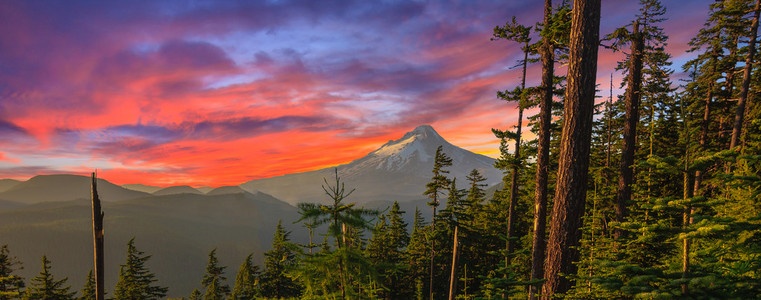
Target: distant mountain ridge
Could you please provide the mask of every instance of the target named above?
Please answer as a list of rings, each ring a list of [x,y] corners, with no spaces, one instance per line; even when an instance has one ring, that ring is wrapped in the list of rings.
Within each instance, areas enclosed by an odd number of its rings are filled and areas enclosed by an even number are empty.
[[[445,153],[453,159],[453,165],[448,168],[450,177],[457,177],[460,188],[466,186],[465,176],[475,169],[479,170],[487,179],[490,186],[501,182],[501,172],[493,167],[495,159],[471,152],[450,143],[442,137],[429,125],[422,125],[403,135],[400,139],[389,141],[376,150],[361,158],[346,164],[335,167],[348,188],[357,188],[349,200],[361,203],[382,200],[396,200],[403,201],[424,198],[425,184],[430,181],[435,151],[440,144]],[[333,177],[333,167],[318,170],[249,181],[239,186],[248,191],[258,190],[272,195],[277,198],[294,205],[300,202],[323,202],[327,200],[321,187],[324,177],[330,181]]]
[[[0,193],[0,199],[23,204],[31,204],[45,202],[50,202],[67,201],[79,199],[90,199],[91,195],[91,178],[86,176],[72,175],[38,175],[26,181],[20,182],[9,189]],[[103,201],[115,201],[131,199],[150,196],[150,194],[142,192],[126,189],[102,179],[98,179],[98,190]]]
[[[12,179],[0,179],[0,192],[2,192],[7,191],[7,190],[12,188],[21,182],[21,181],[16,180]]]
[[[121,185],[121,187],[128,189],[147,193],[152,194],[157,191],[163,189],[162,187],[146,185],[144,184],[123,184],[125,185]]]
[[[182,185],[180,186],[173,186],[161,189],[157,191],[153,192],[153,195],[165,195],[186,194],[204,194],[202,193],[196,189],[186,185]]]

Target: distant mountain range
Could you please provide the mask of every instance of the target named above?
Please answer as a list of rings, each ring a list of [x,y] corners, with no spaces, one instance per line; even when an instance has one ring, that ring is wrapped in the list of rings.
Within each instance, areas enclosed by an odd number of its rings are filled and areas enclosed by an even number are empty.
[[[306,230],[293,222],[299,218],[295,204],[301,202],[324,202],[328,200],[321,188],[324,179],[333,180],[333,167],[319,170],[250,181],[237,186],[195,188],[188,186],[161,187],[139,184],[119,186],[98,178],[98,189],[105,213],[106,271],[107,290],[111,291],[118,276],[118,266],[123,263],[127,240],[135,236],[138,249],[154,256],[147,265],[156,274],[161,284],[170,287],[168,297],[187,296],[193,288],[199,287],[208,252],[216,247],[220,262],[227,267],[228,283],[232,284],[239,265],[248,253],[255,252],[256,262],[261,265],[263,261],[262,253],[270,248],[272,234],[279,219],[288,230],[293,230],[292,239],[298,242],[306,242]],[[18,257],[25,265],[19,273],[29,281],[39,270],[39,258],[46,253],[53,263],[52,272],[58,277],[67,276],[74,290],[81,289],[86,275],[92,264],[92,250],[90,217],[90,177],[75,175],[40,175],[25,181],[0,179],[0,245],[8,244],[12,254]],[[455,163],[449,169],[462,188],[466,188],[465,176],[473,169],[477,169],[488,178],[493,191],[502,174],[493,167],[494,159],[473,153],[448,143],[431,126],[420,126],[397,140],[390,141],[364,157],[336,167],[347,188],[357,188],[348,200],[369,208],[385,209],[398,200],[410,224],[416,207],[430,215],[423,192],[430,177],[436,148],[440,145]]]

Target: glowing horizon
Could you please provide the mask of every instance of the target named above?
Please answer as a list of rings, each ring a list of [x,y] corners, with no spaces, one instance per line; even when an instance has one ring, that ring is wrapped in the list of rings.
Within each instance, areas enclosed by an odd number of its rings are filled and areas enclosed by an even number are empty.
[[[502,25],[515,14],[521,23],[531,25],[541,20],[542,4],[530,2],[478,1],[454,4],[435,2],[291,2],[199,3],[143,1],[119,2],[45,2],[5,1],[0,10],[0,108],[0,178],[27,179],[35,175],[69,173],[86,175],[98,168],[100,177],[117,184],[216,186],[235,185],[251,180],[335,166],[355,160],[422,124],[430,124],[450,143],[492,157],[498,156],[498,140],[491,135],[490,128],[506,128],[517,123],[515,105],[498,100],[495,91],[514,88],[519,82],[520,70],[512,67],[521,56],[518,44],[506,41],[490,41],[493,26]],[[669,20],[663,23],[677,74],[686,57],[687,43],[704,22],[710,1],[663,0]],[[628,23],[639,10],[636,2],[622,4],[604,2],[601,35]],[[600,50],[598,81],[604,87],[622,53]],[[529,85],[538,85],[540,65],[529,66]],[[613,74],[618,88],[621,72]]]

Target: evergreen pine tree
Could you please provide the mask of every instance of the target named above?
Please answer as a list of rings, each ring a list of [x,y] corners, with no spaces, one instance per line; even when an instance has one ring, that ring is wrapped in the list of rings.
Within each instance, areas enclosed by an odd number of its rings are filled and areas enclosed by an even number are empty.
[[[7,245],[3,245],[0,249],[0,300],[10,299],[19,297],[21,291],[25,285],[22,277],[21,277],[12,273],[16,271],[22,269],[21,264],[16,257],[11,256]]]
[[[216,248],[209,253],[206,269],[206,272],[203,276],[201,283],[204,289],[203,299],[208,300],[224,299],[230,293],[230,289],[228,285],[223,282],[227,279],[224,275],[225,266],[220,266],[216,254]]]
[[[189,300],[202,300],[202,296],[201,292],[197,289],[193,289],[190,296],[189,295]]]
[[[337,247],[334,251],[327,250],[305,259],[296,272],[306,285],[306,296],[310,296],[314,293],[344,297],[358,297],[364,294],[371,294],[373,289],[371,283],[375,278],[376,273],[371,262],[366,257],[361,250],[363,242],[361,238],[361,232],[366,229],[371,229],[370,222],[364,218],[377,215],[377,211],[356,207],[356,203],[347,203],[343,201],[355,190],[346,191],[344,183],[340,179],[335,168],[335,183],[331,184],[325,179],[322,187],[325,193],[333,202],[329,205],[320,205],[313,203],[299,203],[301,217],[298,221],[309,220],[315,224],[328,224],[328,236],[333,238]],[[331,277],[337,277],[338,281],[334,283]]]
[[[134,237],[127,243],[127,255],[125,264],[120,266],[120,274],[114,292],[115,299],[157,299],[165,297],[168,288],[154,285],[158,281],[153,273],[148,270],[145,264],[151,256],[149,255],[144,255],[144,252],[137,250],[134,244]]]
[[[416,206],[414,214],[412,230],[404,258],[407,266],[407,271],[404,277],[404,281],[410,284],[414,285],[414,291],[415,297],[420,298],[427,294],[424,287],[427,280],[427,271],[429,260],[429,253],[427,236],[427,232],[430,231],[430,227],[426,226],[424,217],[420,209]]]
[[[298,297],[301,293],[301,289],[293,279],[287,275],[287,269],[296,263],[296,256],[295,245],[289,242],[289,238],[290,232],[286,231],[282,226],[281,220],[277,226],[273,238],[272,249],[264,253],[265,259],[265,268],[261,277],[260,282],[263,296],[273,298],[281,298]]]
[[[387,220],[385,215],[381,215],[376,223],[371,237],[365,250],[367,256],[373,263],[379,274],[379,281],[383,288],[379,292],[378,297],[384,299],[393,299],[390,295],[396,288],[391,281],[397,267],[394,261],[397,253],[392,244]]]
[[[82,290],[81,292],[82,296],[78,298],[81,300],[93,300],[96,298],[95,283],[94,275],[92,270],[91,269],[88,273],[85,285]]]
[[[23,294],[23,299],[29,299],[27,300],[38,299],[65,300],[74,299],[74,293],[69,291],[71,286],[64,286],[68,278],[57,280],[54,277],[50,272],[50,262],[44,254],[42,258],[42,270],[36,277],[32,279],[30,284]]]
[[[433,208],[431,227],[432,226],[431,234],[436,234],[436,221],[437,215],[436,211],[438,206],[440,205],[439,198],[445,189],[449,188],[450,182],[446,175],[450,172],[444,168],[452,165],[452,159],[443,152],[443,148],[440,144],[437,148],[434,158],[434,165],[432,170],[433,176],[430,182],[426,186],[427,190],[423,193],[432,200],[427,204]],[[436,250],[435,238],[430,238],[430,255],[429,278],[428,290],[430,299],[434,297],[434,290],[436,289],[434,285],[434,278]]]
[[[373,234],[365,251],[368,257],[375,265],[384,288],[381,292],[382,299],[390,299],[411,298],[414,292],[414,286],[408,281],[404,281],[404,275],[410,267],[404,262],[404,251],[410,241],[410,237],[407,231],[407,225],[403,218],[404,211],[401,211],[398,202],[395,201],[387,216],[381,216],[374,229]]]
[[[395,249],[400,252],[406,248],[410,241],[410,236],[407,229],[408,224],[406,222],[403,217],[406,212],[401,210],[398,202],[395,200],[388,215],[389,225],[389,233],[391,236],[391,241]]]
[[[534,197],[533,232],[530,279],[537,280],[544,278],[544,272],[546,241],[547,207],[550,177],[550,148],[552,147],[551,138],[557,127],[553,130],[553,123],[552,116],[558,105],[553,102],[553,96],[562,96],[562,90],[554,88],[557,82],[554,67],[556,60],[561,60],[564,56],[570,32],[570,8],[565,1],[557,9],[553,9],[552,0],[544,0],[544,8],[543,21],[540,25],[540,39],[536,47],[539,53],[542,66],[540,92],[538,104],[540,111],[535,120],[534,131],[537,135],[536,163]],[[534,300],[541,287],[533,284],[529,289],[528,300]],[[562,48],[560,57],[556,57],[555,52]]]
[[[515,141],[514,152],[511,156],[507,151],[507,147],[500,147],[502,155],[495,165],[498,169],[505,171],[510,169],[510,194],[508,202],[507,239],[506,249],[508,254],[512,254],[516,247],[515,242],[512,238],[516,236],[516,226],[517,214],[516,207],[519,195],[518,182],[522,165],[521,146],[523,115],[524,109],[529,106],[529,95],[534,89],[526,89],[526,76],[529,59],[529,55],[532,51],[530,34],[532,27],[518,24],[514,16],[511,23],[507,23],[502,27],[498,26],[494,28],[494,39],[507,39],[522,44],[521,51],[523,52],[521,85],[512,91],[498,92],[498,96],[504,100],[509,101],[518,101],[518,120],[515,132],[509,132],[492,129],[496,136],[504,141],[508,136]]]
[[[467,197],[466,199],[468,203],[468,214],[475,217],[481,210],[485,200],[486,196],[484,189],[488,184],[482,183],[487,180],[477,169],[473,169],[470,173],[466,178],[470,186],[468,190]],[[473,226],[471,223],[471,227]]]
[[[259,279],[260,273],[259,266],[253,264],[252,260],[253,252],[246,257],[244,262],[241,266],[237,274],[234,287],[232,293],[232,299],[238,300],[239,299],[253,299],[260,295]]]
[[[569,79],[566,94],[557,184],[550,234],[547,246],[546,282],[543,287],[543,295],[564,294],[571,286],[571,281],[564,277],[560,274],[574,274],[576,270],[574,263],[579,240],[578,232],[581,227],[581,219],[584,214],[593,114],[599,38],[600,12],[600,0],[578,0],[573,2],[568,72]]]

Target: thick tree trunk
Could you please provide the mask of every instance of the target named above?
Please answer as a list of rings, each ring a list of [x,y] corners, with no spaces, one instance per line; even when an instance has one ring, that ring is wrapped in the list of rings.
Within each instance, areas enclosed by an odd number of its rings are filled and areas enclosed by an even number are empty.
[[[550,139],[550,131],[553,91],[554,63],[554,52],[553,45],[548,37],[544,37],[541,48],[542,74],[539,129],[537,161],[537,166],[535,178],[534,217],[531,277],[532,280],[541,279],[544,275],[545,248],[546,218]],[[551,0],[545,0],[544,13],[544,30],[550,30],[552,13],[552,5]],[[531,285],[529,289],[529,299],[534,299],[541,286]]]
[[[573,4],[569,55],[568,80],[565,102],[563,128],[560,145],[559,166],[548,248],[545,279],[547,279],[543,287],[543,297],[549,299],[552,295],[568,291],[572,282],[561,274],[576,274],[576,269],[573,263],[578,257],[577,247],[581,233],[580,229],[585,205],[589,163],[589,157],[591,138],[599,40],[600,10],[601,0],[575,0]]]
[[[97,190],[97,182],[96,173],[92,172],[91,194],[92,198],[92,222],[93,228],[94,262],[95,283],[96,287],[96,300],[104,300],[104,264],[104,236],[103,223],[104,213],[102,212],[101,205]]]
[[[637,125],[639,118],[639,107],[641,95],[641,89],[644,43],[643,38],[639,31],[639,23],[635,21],[633,25],[631,44],[631,54],[629,64],[629,73],[625,101],[625,120],[623,134],[622,156],[620,164],[620,173],[615,207],[616,219],[617,222],[624,222],[627,215],[627,203],[631,200],[631,196],[634,171],[633,173],[634,156],[636,148]],[[623,231],[619,228],[615,229],[614,238],[618,239],[623,235]]]
[[[756,39],[759,23],[759,14],[761,10],[761,0],[757,0],[755,5],[753,21],[752,21],[748,54],[746,60],[744,70],[744,75],[738,104],[736,108],[734,124],[730,144],[730,149],[732,149],[738,145],[743,125],[745,112],[745,107],[747,102],[749,87],[750,87],[751,73],[754,61]]]

